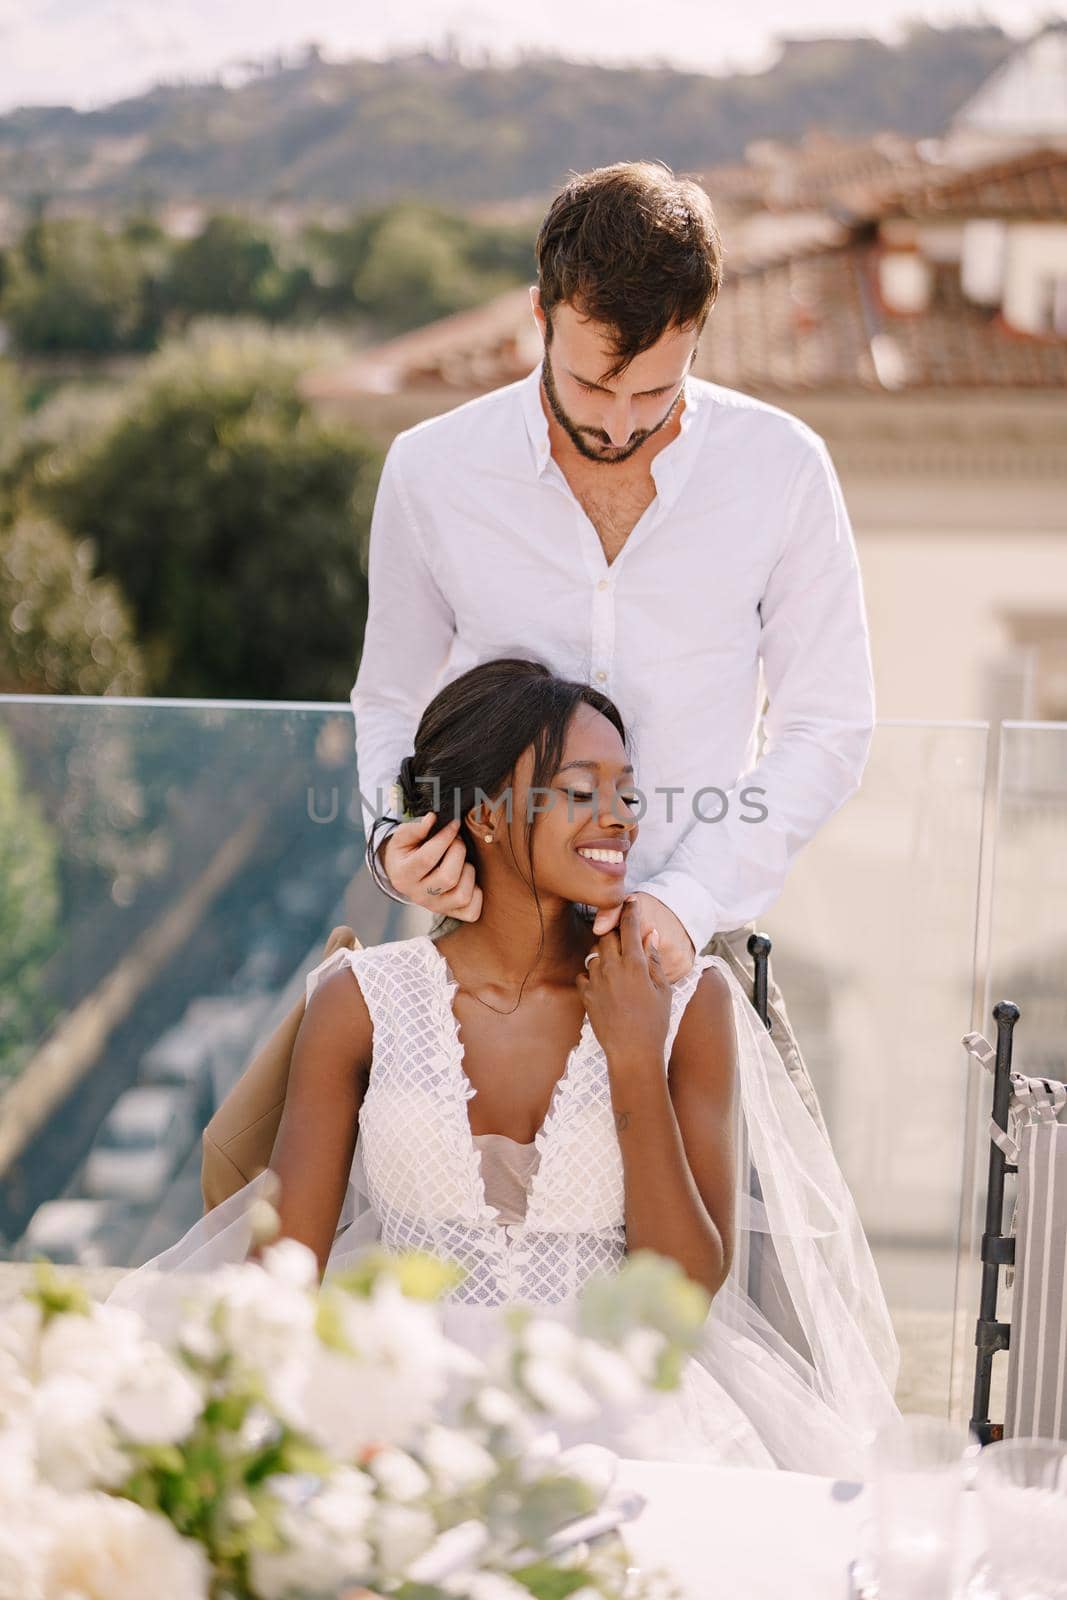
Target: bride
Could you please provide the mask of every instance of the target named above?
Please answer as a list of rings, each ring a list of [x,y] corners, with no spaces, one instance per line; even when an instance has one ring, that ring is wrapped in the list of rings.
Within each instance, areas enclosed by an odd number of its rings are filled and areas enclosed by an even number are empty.
[[[444,687],[426,709],[399,780],[406,815],[425,818],[426,836],[461,836],[483,892],[480,919],[370,948],[336,950],[311,973],[271,1167],[196,1224],[180,1242],[120,1283],[112,1298],[147,1306],[166,1271],[198,1271],[246,1257],[252,1244],[251,1201],[275,1189],[282,1234],[308,1244],[324,1273],[346,1266],[369,1241],[446,1256],[464,1271],[445,1308],[447,1332],[472,1346],[485,1343],[500,1308],[519,1301],[562,1316],[588,1277],[616,1268],[627,1253],[646,1247],[674,1260],[713,1297],[699,1349],[686,1364],[681,1386],[620,1441],[627,1453],[859,1476],[866,1433],[892,1414],[897,1348],[877,1275],[843,1176],[746,996],[722,958],[698,956],[688,976],[669,986],[660,968],[654,931],[643,939],[635,903],[627,900],[618,928],[596,940],[582,907],[607,908],[625,900],[625,858],[638,830],[625,726],[610,698],[533,661],[506,658],[478,665]]]

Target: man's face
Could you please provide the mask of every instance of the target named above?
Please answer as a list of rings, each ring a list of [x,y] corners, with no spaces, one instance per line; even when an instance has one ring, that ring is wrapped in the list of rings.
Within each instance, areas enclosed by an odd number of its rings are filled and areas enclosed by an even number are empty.
[[[607,465],[626,461],[653,435],[668,423],[682,402],[682,385],[696,353],[698,333],[694,327],[668,329],[654,346],[638,355],[616,379],[606,376],[615,359],[610,329],[580,316],[569,303],[555,306],[548,325],[534,292],[534,312],[546,341],[542,377],[548,404],[556,420],[583,457]]]

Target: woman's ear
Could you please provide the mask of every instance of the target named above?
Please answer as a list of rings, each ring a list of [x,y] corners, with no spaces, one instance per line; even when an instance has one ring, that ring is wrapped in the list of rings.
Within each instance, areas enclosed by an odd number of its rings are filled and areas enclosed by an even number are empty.
[[[476,806],[469,808],[463,819],[472,838],[488,843],[493,840],[494,820],[483,801]]]

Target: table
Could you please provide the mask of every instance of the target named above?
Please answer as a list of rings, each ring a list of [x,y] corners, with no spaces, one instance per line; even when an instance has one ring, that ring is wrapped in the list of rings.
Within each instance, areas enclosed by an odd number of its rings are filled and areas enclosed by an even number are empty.
[[[639,1519],[624,1531],[636,1567],[669,1569],[689,1600],[849,1600],[848,1567],[864,1548],[865,1532],[871,1513],[871,1496],[863,1486],[803,1474],[623,1459],[619,1464],[618,1485],[641,1493],[648,1502]],[[964,1496],[963,1569],[968,1570],[982,1549],[977,1495]]]

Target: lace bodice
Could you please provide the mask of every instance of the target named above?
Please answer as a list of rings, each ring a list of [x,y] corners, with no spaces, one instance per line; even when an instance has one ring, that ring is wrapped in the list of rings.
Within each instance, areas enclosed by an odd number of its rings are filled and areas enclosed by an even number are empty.
[[[464,1070],[460,1025],[452,1010],[457,984],[445,958],[426,935],[363,949],[337,951],[308,977],[308,996],[326,975],[349,965],[361,987],[374,1029],[372,1070],[360,1118],[359,1151],[369,1200],[380,1221],[383,1245],[394,1250],[421,1249],[452,1259],[466,1271],[455,1298],[491,1306],[509,1301],[552,1302],[571,1298],[591,1274],[617,1267],[625,1251],[623,1173],[612,1112],[606,1058],[587,1017],[554,1091],[548,1114],[534,1141],[537,1163],[529,1185],[525,1221],[503,1225],[487,1200],[478,1149],[471,1134],[466,1102],[476,1093]],[[698,958],[689,974],[673,986],[665,1070],[680,1019],[708,958]]]

